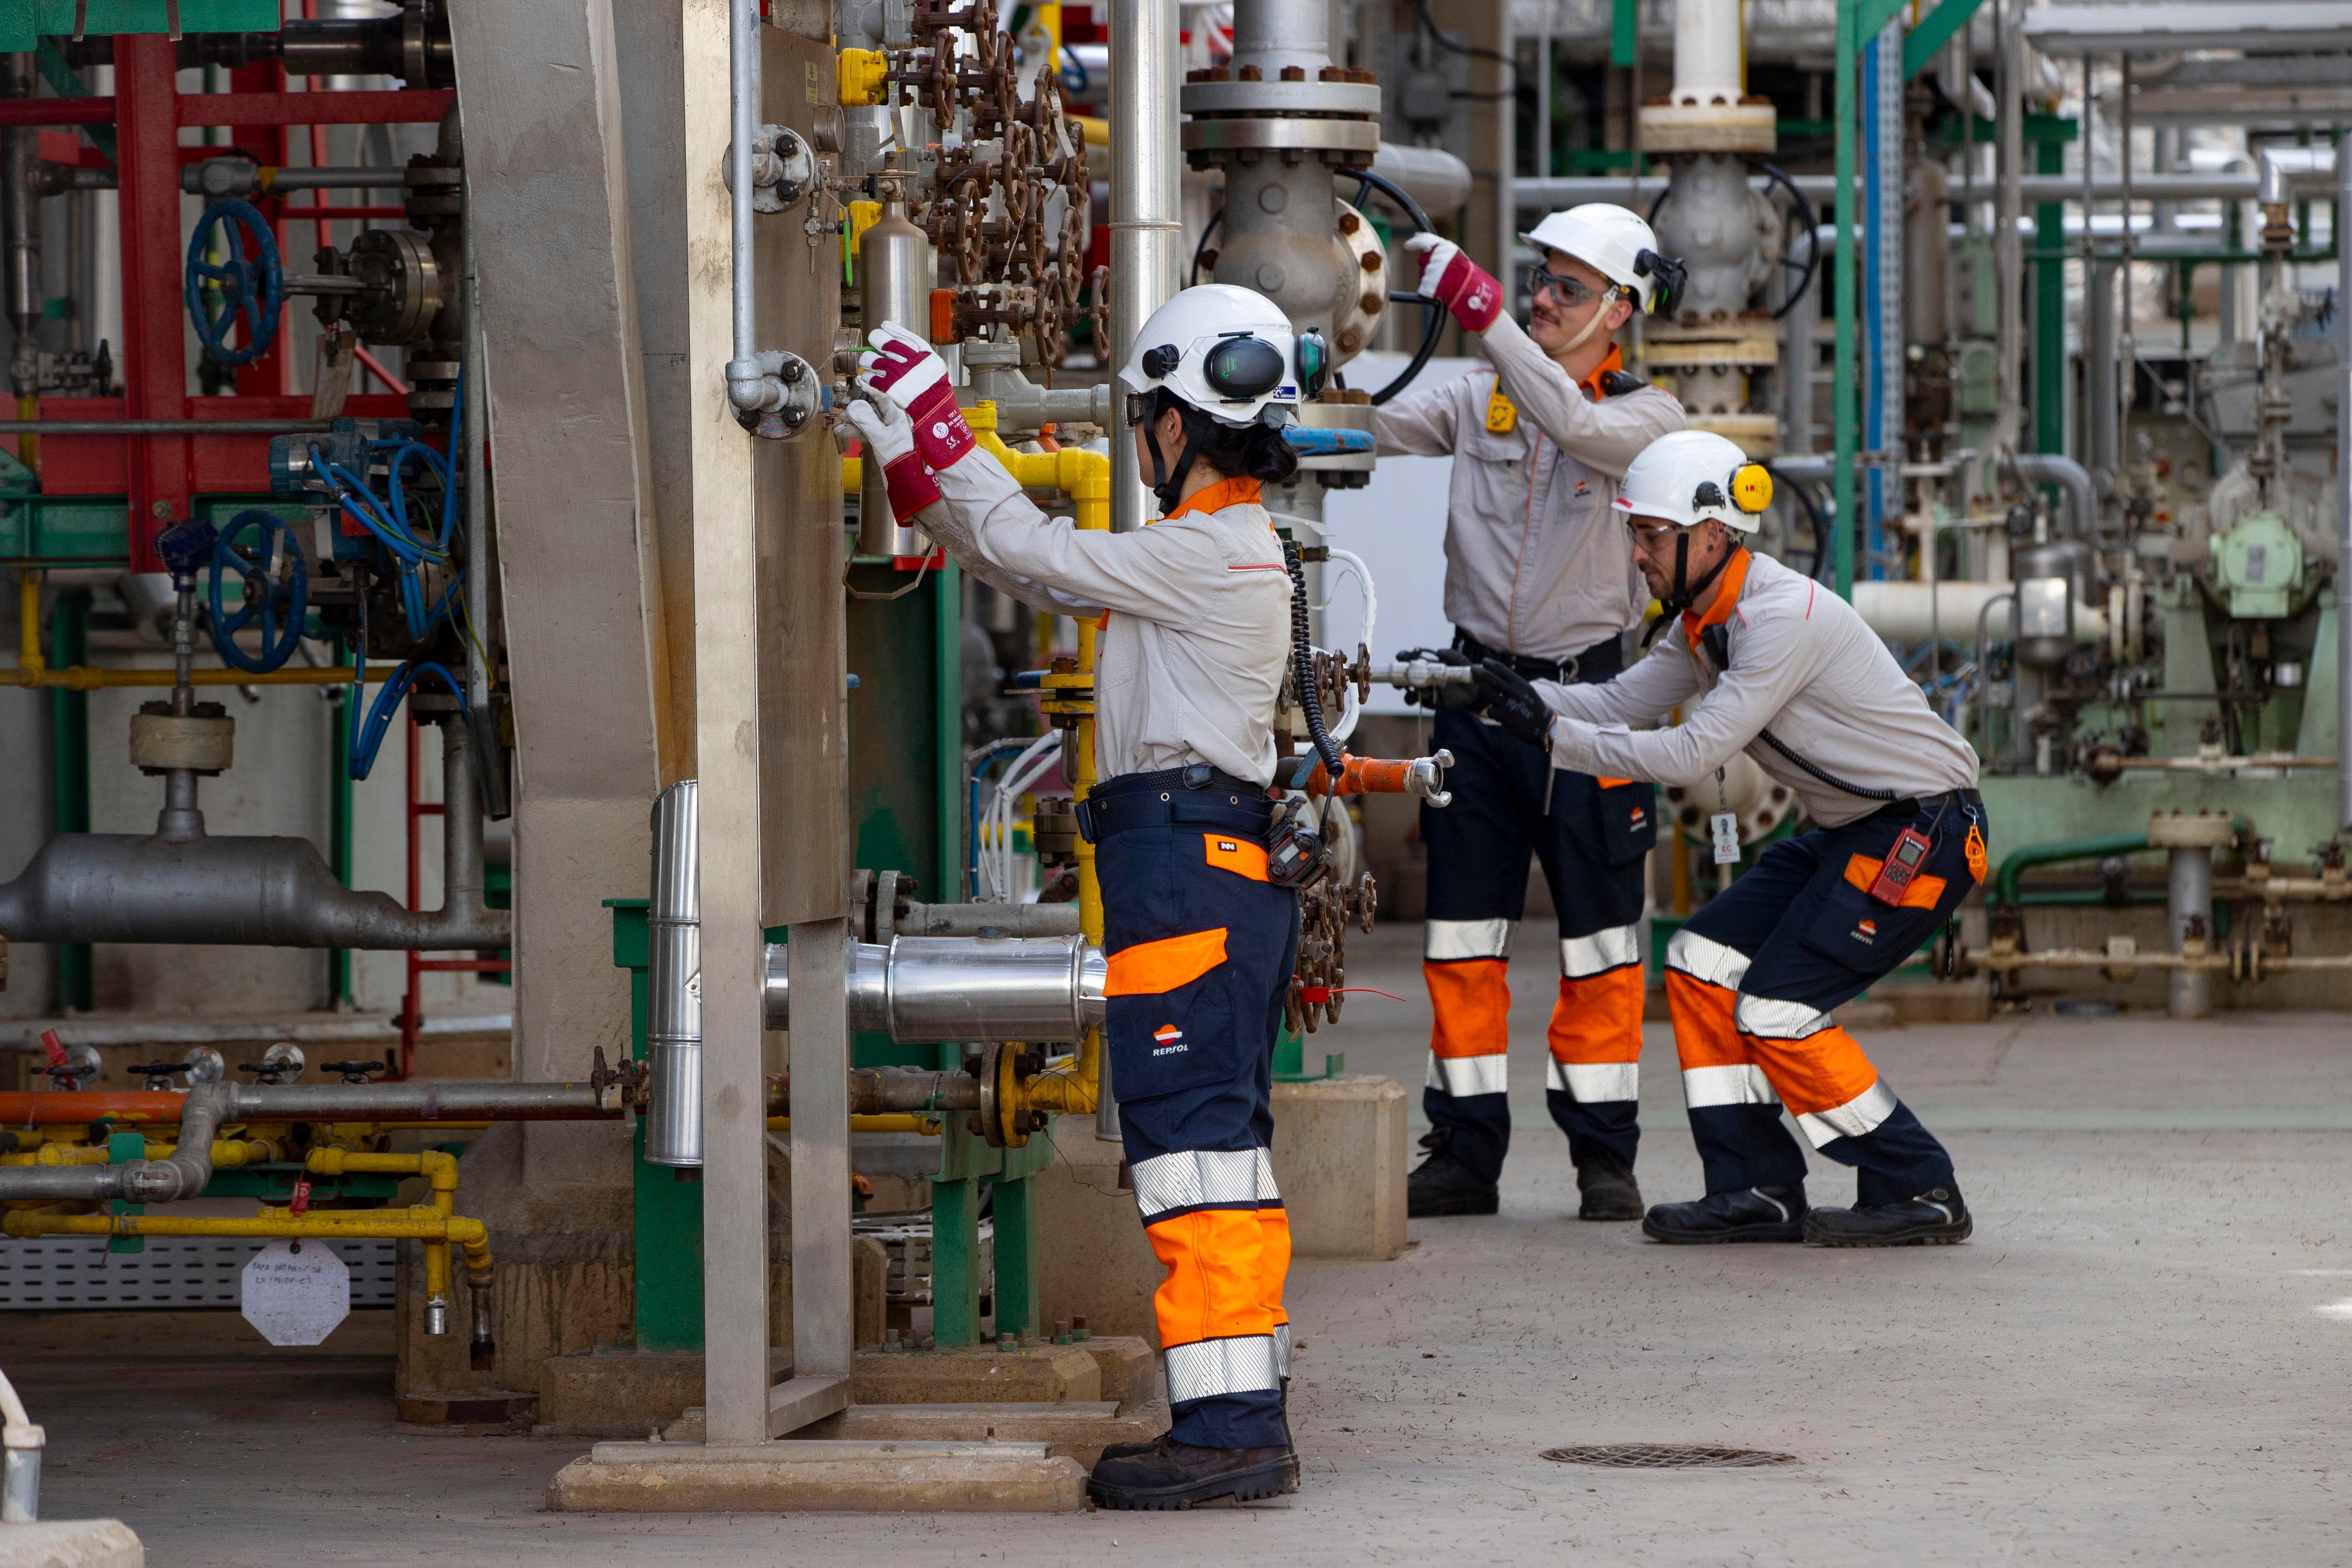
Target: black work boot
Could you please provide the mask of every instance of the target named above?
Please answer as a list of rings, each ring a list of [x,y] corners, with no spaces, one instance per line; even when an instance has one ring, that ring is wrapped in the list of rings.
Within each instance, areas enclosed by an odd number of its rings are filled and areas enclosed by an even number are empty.
[[[1580,1200],[1579,1218],[1585,1221],[1634,1221],[1644,1218],[1644,1205],[1632,1169],[1604,1151],[1593,1150],[1576,1166]]]
[[[1200,1502],[1228,1497],[1246,1502],[1297,1490],[1297,1469],[1296,1452],[1286,1446],[1226,1449],[1194,1448],[1164,1436],[1143,1452],[1099,1459],[1088,1479],[1088,1495],[1097,1507],[1121,1510],[1182,1510]]]
[[[1408,1218],[1496,1214],[1498,1207],[1497,1184],[1480,1177],[1450,1152],[1454,1134],[1452,1128],[1434,1128],[1420,1140],[1421,1146],[1430,1151],[1429,1156],[1408,1177]]]
[[[1812,1209],[1804,1219],[1803,1239],[1825,1247],[1856,1248],[1953,1244],[1966,1239],[1972,1234],[1972,1218],[1955,1186],[1937,1186],[1905,1202],[1880,1206]]]
[[[1801,1183],[1711,1194],[1697,1201],[1656,1206],[1643,1218],[1643,1233],[1657,1241],[1675,1244],[1783,1241],[1796,1242],[1806,1239],[1806,1203]]]

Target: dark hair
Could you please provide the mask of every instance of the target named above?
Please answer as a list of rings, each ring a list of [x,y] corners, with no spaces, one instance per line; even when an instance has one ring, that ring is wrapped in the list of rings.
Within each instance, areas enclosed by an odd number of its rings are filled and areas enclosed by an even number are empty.
[[[1165,387],[1154,389],[1149,417],[1155,424],[1163,412],[1172,408],[1183,417],[1188,438],[1195,443],[1195,461],[1210,465],[1227,477],[1247,477],[1276,486],[1289,483],[1298,472],[1297,456],[1280,429],[1255,422],[1243,428],[1226,424],[1202,413]],[[1172,464],[1177,454],[1167,455]]]

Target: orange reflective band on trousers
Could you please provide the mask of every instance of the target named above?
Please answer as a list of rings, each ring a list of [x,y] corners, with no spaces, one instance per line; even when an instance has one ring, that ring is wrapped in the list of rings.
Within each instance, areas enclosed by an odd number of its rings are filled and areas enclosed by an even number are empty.
[[[1596,1064],[1638,1062],[1641,1053],[1645,984],[1643,968],[1636,965],[1579,979],[1563,976],[1548,1032],[1551,1054],[1556,1061],[1568,1064]]]
[[[1168,1274],[1154,1295],[1155,1314],[1163,1348],[1205,1340],[1270,1334],[1283,1319],[1277,1310],[1290,1250],[1286,1217],[1281,1209],[1200,1208],[1149,1224],[1146,1234]]]
[[[1423,971],[1433,1006],[1432,1052],[1442,1059],[1505,1054],[1507,1044],[1509,994],[1507,959],[1497,957],[1423,963]]]
[[[1734,1023],[1738,994],[1669,968],[1666,982],[1679,1063],[1685,1076],[1686,1103],[1695,1108],[1719,1103],[1755,1103],[1776,1098],[1799,1118],[1836,1111],[1867,1098],[1880,1076],[1853,1037],[1834,1023],[1799,1039],[1773,1039],[1740,1032]],[[1752,1082],[1759,1071],[1767,1084]]]

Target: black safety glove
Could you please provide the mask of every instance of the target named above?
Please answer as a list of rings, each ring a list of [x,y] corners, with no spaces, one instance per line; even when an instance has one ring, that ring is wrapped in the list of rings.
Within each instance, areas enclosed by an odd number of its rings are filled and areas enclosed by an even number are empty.
[[[1403,693],[1404,700],[1410,704],[1439,711],[1458,711],[1475,709],[1477,699],[1475,685],[1465,683],[1447,683],[1430,688],[1407,688]],[[1465,653],[1456,649],[1412,648],[1399,651],[1397,661],[1426,660],[1450,667],[1466,667],[1472,663]]]
[[[1518,740],[1539,748],[1548,746],[1552,713],[1530,682],[1503,662],[1490,658],[1481,663],[1476,669],[1477,709]]]

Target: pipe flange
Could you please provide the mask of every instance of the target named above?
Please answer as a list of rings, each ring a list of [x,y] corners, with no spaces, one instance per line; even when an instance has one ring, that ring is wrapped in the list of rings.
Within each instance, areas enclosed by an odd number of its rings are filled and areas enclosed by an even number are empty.
[[[1381,113],[1381,90],[1377,83],[1233,80],[1187,83],[1179,89],[1181,111],[1193,116],[1256,114],[1276,116],[1318,115],[1359,116],[1376,122]]]
[[[2236,830],[2229,813],[2206,811],[2187,812],[2176,811],[2158,811],[2150,816],[2147,836],[2150,848],[2175,849],[2226,849],[2236,843]]]
[[[986,1146],[1000,1149],[1006,1146],[1002,1120],[1002,1099],[1000,1092],[1000,1073],[1003,1065],[1004,1049],[995,1042],[982,1045],[980,1060],[978,1123],[980,1134]]]
[[[1181,126],[1181,147],[1188,152],[1290,151],[1346,152],[1376,155],[1380,145],[1380,127],[1376,122],[1357,120],[1223,120],[1188,121]]]

